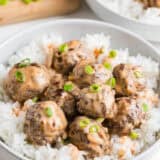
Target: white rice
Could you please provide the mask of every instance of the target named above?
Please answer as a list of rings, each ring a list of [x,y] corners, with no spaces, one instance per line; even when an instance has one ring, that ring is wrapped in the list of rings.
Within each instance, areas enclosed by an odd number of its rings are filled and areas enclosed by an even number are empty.
[[[97,0],[101,3],[108,8],[117,13],[128,18],[130,18],[142,22],[155,25],[159,25],[160,23],[160,8],[150,7],[152,8],[144,9],[143,4],[134,0]]]
[[[12,112],[13,108],[17,107],[20,103],[14,103],[8,99],[2,87],[2,83],[7,73],[9,68],[16,63],[25,58],[31,58],[32,62],[44,63],[48,46],[51,45],[57,45],[63,42],[63,38],[52,35],[46,35],[39,39],[31,42],[30,44],[21,49],[14,55],[9,59],[9,65],[7,68],[4,64],[0,64],[0,100],[0,114],[1,112],[0,121],[1,126],[0,129],[0,136],[5,142],[5,143],[15,151],[33,160],[45,160],[43,159],[52,160],[63,160],[65,156],[65,160],[73,160],[71,155],[73,152],[71,146],[63,146],[59,149],[53,148],[49,145],[40,147],[35,147],[29,144],[25,140],[26,136],[23,132],[23,128],[25,113],[21,113],[17,118]],[[156,138],[155,133],[160,131],[160,108],[154,108],[149,111],[148,120],[137,131],[141,138],[135,141],[132,140],[128,137],[121,137],[115,136],[111,137],[112,149],[113,155],[108,155],[94,159],[97,160],[116,160],[119,150],[123,149],[125,150],[124,159],[129,160],[133,158],[132,151],[134,145],[135,153],[141,152],[143,148],[155,142]],[[129,56],[129,49],[117,49],[117,56],[113,63],[114,66],[122,62],[127,63],[137,64],[142,66],[147,78],[147,86],[150,88],[157,88],[157,80],[159,75],[158,63],[154,61],[150,58],[139,55],[135,56]],[[112,49],[110,45],[111,41],[109,36],[105,36],[102,32],[101,34],[87,35],[81,38],[88,48],[92,50],[96,48],[104,47],[105,51],[103,55],[98,58],[99,64],[108,53],[108,51]],[[84,160],[83,156],[84,152],[80,151],[77,154],[77,160]],[[123,143],[121,142],[123,138]],[[30,103],[29,101],[26,103]],[[152,74],[152,76],[149,75]]]
[[[49,34],[51,35],[44,35],[39,39],[34,40],[28,45],[30,46],[26,46],[17,51],[16,54],[13,55],[9,60],[9,62],[8,60],[10,66],[11,66],[20,61],[21,60],[26,59],[24,58],[29,58],[34,62],[40,63],[44,63],[45,58],[46,54],[45,56],[44,52],[48,52],[48,49],[49,45],[56,45],[54,46],[61,44],[62,42],[62,37],[60,36],[58,36],[54,34]]]

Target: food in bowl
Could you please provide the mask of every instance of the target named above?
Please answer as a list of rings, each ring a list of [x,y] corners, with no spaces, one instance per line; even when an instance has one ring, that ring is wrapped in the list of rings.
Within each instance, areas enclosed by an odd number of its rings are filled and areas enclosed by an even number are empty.
[[[109,9],[125,17],[136,20],[140,22],[146,23],[148,24],[159,25],[160,23],[160,1],[158,0],[106,0],[98,0],[101,4],[105,6]]]
[[[146,6],[144,7],[158,7],[156,8],[160,7],[160,1],[158,0],[146,0],[148,1],[144,0],[138,0],[141,2]]]
[[[52,160],[54,159],[59,160],[65,159],[70,160],[82,160],[89,159],[100,160],[104,159],[111,160],[130,160],[143,151],[157,140],[160,132],[160,108],[158,94],[155,90],[158,88],[159,72],[159,64],[149,57],[145,57],[139,54],[136,56],[131,56],[127,48],[122,49],[112,48],[110,45],[111,42],[110,37],[101,33],[89,35],[89,33],[78,40],[72,40],[65,42],[62,37],[57,35],[47,36],[31,43],[18,51],[10,57],[7,64],[0,64],[0,101],[0,110],[1,114],[0,119],[0,137],[5,143],[15,151],[20,153],[30,159],[37,160],[45,159]]]

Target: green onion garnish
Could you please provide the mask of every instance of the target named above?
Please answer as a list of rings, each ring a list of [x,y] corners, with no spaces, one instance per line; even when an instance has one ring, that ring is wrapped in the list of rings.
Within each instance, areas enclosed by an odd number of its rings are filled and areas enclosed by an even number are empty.
[[[35,2],[40,0],[21,0],[22,2],[26,4],[30,4],[31,2]],[[8,0],[0,0],[0,5],[6,5],[8,2]]]
[[[85,68],[85,73],[90,74],[88,75],[92,75],[94,72],[94,70],[92,66],[90,65],[86,65]]]
[[[134,131],[133,130],[130,134],[130,138],[133,140],[135,140],[139,137],[138,133],[137,133]]]
[[[84,119],[83,119],[79,122],[79,126],[82,128],[84,128],[88,126],[90,122],[91,121],[87,118]]]
[[[28,58],[27,58],[23,60],[19,63],[18,67],[22,68],[23,67],[29,66],[31,64],[31,60]]]
[[[96,93],[100,91],[101,88],[99,84],[92,84],[90,87],[90,89],[91,91]]]
[[[111,50],[109,53],[109,57],[111,58],[115,58],[117,56],[117,52],[115,50]]]
[[[39,98],[38,97],[34,97],[33,99],[32,97],[32,102],[36,103],[37,102]]]
[[[64,91],[69,92],[73,90],[73,84],[71,83],[68,83],[64,84],[64,88],[63,86]]]
[[[112,65],[109,63],[106,62],[103,64],[106,69],[111,70],[112,69]]]
[[[112,78],[108,79],[106,83],[108,85],[112,87],[113,88],[115,88],[116,84],[116,80],[113,76]]]
[[[68,45],[66,44],[62,44],[59,48],[59,52],[61,53],[69,51],[68,50]]]
[[[62,141],[62,144],[66,145],[72,142],[70,140],[69,138],[65,139],[60,140]]]
[[[96,121],[102,123],[104,120],[104,118],[97,118]]]
[[[134,74],[136,78],[142,78],[143,76],[142,72],[138,71],[135,71]]]
[[[147,112],[149,110],[149,106],[145,103],[143,103],[142,106],[144,112]]]
[[[21,0],[25,3],[28,4],[32,2],[32,0]]]
[[[25,76],[22,72],[18,71],[15,72],[15,77],[17,81],[23,83],[21,82],[25,82]]]
[[[8,2],[8,0],[0,0],[0,5],[6,5]]]
[[[97,133],[99,130],[99,126],[97,125],[93,125],[89,128],[89,132],[92,133]]]
[[[45,108],[44,113],[45,111],[45,115],[50,118],[51,117],[53,116],[53,112],[51,108],[50,107],[46,107],[48,108]]]

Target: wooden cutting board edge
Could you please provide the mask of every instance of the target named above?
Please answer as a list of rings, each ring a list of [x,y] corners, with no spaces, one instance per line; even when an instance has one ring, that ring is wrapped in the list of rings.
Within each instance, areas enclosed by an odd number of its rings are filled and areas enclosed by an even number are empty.
[[[49,17],[54,16],[60,16],[65,14],[69,14],[75,11],[80,7],[81,1],[82,0],[41,0],[37,2],[33,2],[33,3],[27,5],[23,3],[19,0],[15,0],[8,3],[8,4],[4,6],[0,6],[0,25],[2,25],[19,22],[24,21],[37,19]]]

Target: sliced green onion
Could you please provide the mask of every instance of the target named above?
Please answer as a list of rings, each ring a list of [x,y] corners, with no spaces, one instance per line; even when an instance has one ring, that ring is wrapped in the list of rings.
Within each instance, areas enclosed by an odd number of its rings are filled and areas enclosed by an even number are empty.
[[[45,115],[50,118],[51,117],[53,116],[53,112],[51,108],[50,107],[46,107],[48,108],[45,108],[44,113],[45,111]]]
[[[66,145],[70,143],[70,139],[68,138],[66,139],[62,139],[62,144]]]
[[[143,103],[142,106],[144,112],[147,112],[149,110],[149,106],[145,103]]]
[[[8,2],[8,0],[0,0],[0,5],[6,5]]]
[[[32,0],[21,0],[25,3],[28,4],[32,2]]]
[[[90,87],[90,89],[91,91],[96,93],[100,91],[101,88],[99,84],[92,84]]]
[[[64,84],[64,88],[63,86],[64,91],[68,92],[72,91],[74,86],[73,85],[72,83],[68,83]]]
[[[137,133],[134,131],[133,130],[130,134],[130,138],[133,140],[135,140],[139,137],[138,133]]]
[[[99,126],[97,125],[93,125],[89,128],[89,132],[92,133],[97,133],[99,130]]]
[[[106,69],[111,70],[112,69],[112,65],[110,63],[106,62],[103,64]]]
[[[111,50],[109,53],[109,57],[111,58],[115,58],[117,56],[117,52],[115,50]]]
[[[104,120],[104,118],[97,118],[96,121],[102,123]]]
[[[101,47],[100,49],[100,53],[103,54],[105,51],[104,47]]]
[[[30,4],[31,2],[35,2],[40,0],[21,0],[22,2],[26,4]],[[6,5],[8,2],[8,0],[0,0],[0,5]]]
[[[90,65],[86,65],[85,68],[85,73],[90,74],[88,75],[92,75],[94,72],[94,70],[92,66]]]
[[[116,84],[116,80],[113,76],[112,78],[108,79],[106,83],[108,85],[112,87],[113,88],[115,88]]]
[[[38,97],[34,97],[33,99],[32,97],[32,102],[36,103],[37,102],[39,98]]]
[[[68,50],[68,45],[66,44],[62,44],[59,48],[59,52],[61,53],[69,51]]]
[[[17,81],[23,83],[21,82],[25,82],[25,75],[20,71],[16,71],[15,73],[15,77]]]
[[[19,63],[18,67],[22,68],[23,67],[29,66],[31,64],[31,60],[28,58],[27,58],[23,60]]]
[[[142,78],[143,76],[142,72],[138,71],[135,71],[134,74],[136,78]]]
[[[79,123],[79,125],[82,129],[83,128],[87,127],[90,123],[90,120],[88,118],[84,118],[86,119],[82,119]]]

